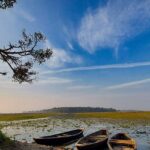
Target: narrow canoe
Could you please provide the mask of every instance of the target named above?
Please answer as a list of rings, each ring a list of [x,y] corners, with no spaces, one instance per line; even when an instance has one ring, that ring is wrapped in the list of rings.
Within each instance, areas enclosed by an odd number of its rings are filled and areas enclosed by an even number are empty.
[[[119,133],[115,135],[110,139],[108,144],[109,150],[134,150],[138,149],[136,147],[136,141],[130,137],[129,136],[128,134],[124,133]]]
[[[106,147],[107,146],[108,134],[107,130],[103,129],[103,130],[98,131],[87,136],[80,139],[75,145],[76,146],[78,150],[99,150],[103,147]]]
[[[66,132],[62,133],[49,136],[45,136],[37,138],[33,138],[36,143],[44,145],[49,145],[54,146],[63,145],[67,143],[71,143],[71,141],[73,141],[77,140],[82,137],[83,137],[83,129],[75,129],[77,130],[73,130]]]

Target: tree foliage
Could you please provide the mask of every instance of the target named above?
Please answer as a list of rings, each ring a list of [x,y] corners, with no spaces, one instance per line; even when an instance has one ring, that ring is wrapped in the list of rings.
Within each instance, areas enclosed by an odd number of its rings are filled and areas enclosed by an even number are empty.
[[[43,112],[51,112],[66,113],[76,113],[91,112],[116,112],[117,110],[112,108],[108,108],[98,107],[58,107],[54,108],[40,111]]]
[[[16,3],[16,0],[0,0],[0,8],[3,9],[9,8],[13,7],[14,3]]]
[[[39,64],[41,64],[51,57],[52,53],[52,50],[48,48],[46,49],[41,48],[39,47],[41,46],[37,45],[45,40],[45,38],[42,33],[38,32],[36,32],[33,34],[27,34],[24,29],[24,31],[22,33],[22,39],[20,40],[18,40],[18,42],[14,44],[13,43],[9,43],[9,45],[0,49],[0,60],[1,60],[9,66],[13,73],[12,79],[13,77],[14,81],[16,81],[20,83],[25,82],[32,82],[36,73],[36,72],[32,70],[34,63],[36,62]],[[0,8],[4,9],[8,8],[13,7],[13,4],[17,1],[15,0],[0,0]],[[8,73],[4,72],[0,72],[1,75],[5,75]]]
[[[44,49],[38,48],[37,44],[45,39],[43,35],[39,32],[35,32],[34,34],[27,34],[24,30],[22,33],[22,39],[20,40],[15,44],[10,43],[7,47],[1,48],[0,49],[0,58],[3,62],[7,63],[13,72],[13,77],[14,81],[18,81],[19,83],[26,82],[32,82],[33,78],[31,77],[37,73],[33,71],[32,70],[33,65],[36,61],[37,62],[40,64],[41,64],[51,57],[52,53],[52,50],[50,49]],[[7,73],[3,72],[2,74],[4,75]]]

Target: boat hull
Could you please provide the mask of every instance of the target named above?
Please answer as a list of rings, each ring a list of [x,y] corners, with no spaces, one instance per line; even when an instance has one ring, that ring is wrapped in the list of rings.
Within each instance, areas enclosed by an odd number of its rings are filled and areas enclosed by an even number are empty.
[[[75,144],[78,150],[98,150],[103,149],[107,147],[108,135],[108,134],[107,130],[102,130],[98,131],[87,136],[81,139]]]
[[[106,148],[107,146],[107,140],[109,139],[105,139],[105,140],[99,143],[89,145],[85,146],[80,147],[82,146],[76,146],[78,150],[99,150],[103,148]]]
[[[136,141],[128,136],[128,135],[124,133],[121,133],[117,134],[110,139],[108,144],[109,150],[134,150],[138,149],[136,147]]]
[[[126,146],[115,146],[110,149],[108,150],[134,150],[136,149]]]
[[[60,133],[60,137],[59,138],[59,134],[58,133],[58,137],[55,137],[55,134],[53,138],[53,136],[51,136],[48,138],[40,137],[42,138],[34,138],[34,141],[39,144],[45,145],[56,146],[64,145],[68,143],[70,143],[74,141],[76,141],[80,138],[83,137],[83,130],[80,130],[79,132],[73,135],[63,136],[61,136],[61,135],[64,134],[64,133],[61,134]],[[69,132],[65,132],[66,135],[66,133],[70,133]]]

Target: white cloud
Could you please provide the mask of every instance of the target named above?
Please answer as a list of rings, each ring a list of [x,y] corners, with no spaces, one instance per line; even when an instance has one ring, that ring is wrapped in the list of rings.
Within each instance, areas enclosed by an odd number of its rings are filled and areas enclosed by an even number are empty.
[[[53,55],[48,63],[49,65],[49,67],[54,68],[61,67],[65,65],[67,63],[71,62],[71,58],[67,53],[65,50],[61,49],[54,48],[53,51]]]
[[[68,51],[65,50],[60,48],[53,47],[53,45],[48,41],[50,40],[46,40],[45,46],[48,48],[52,48],[53,52],[53,56],[51,58],[48,62],[49,63],[47,63],[50,68],[59,68],[64,66],[68,63],[74,64],[78,64],[82,63],[82,58],[79,56],[73,54]]]
[[[72,44],[70,43],[72,42],[67,41],[67,44],[68,46],[71,50],[74,49]]]
[[[25,19],[30,22],[34,22],[35,21],[35,17],[32,16],[34,15],[32,15],[25,10],[17,8],[19,9],[16,10],[15,8],[15,12],[18,16],[19,15]]]
[[[24,83],[20,84],[16,82],[11,81],[9,77],[8,79],[6,76],[0,76],[0,88],[11,89],[26,89],[30,87],[31,88],[39,86],[41,86],[52,85],[50,84],[55,85],[68,84],[73,82],[73,80],[65,78],[55,77],[51,77],[43,79],[41,79],[33,81],[33,83],[32,84]]]
[[[96,86],[88,85],[76,85],[68,87],[69,90],[81,90],[94,88]]]
[[[49,71],[43,72],[43,74],[56,73],[70,72],[77,71],[83,71],[98,70],[113,69],[119,69],[134,68],[139,67],[150,66],[150,62],[139,62],[137,63],[131,63],[117,64],[103,65],[95,66],[79,67],[69,68],[56,70],[54,71]]]
[[[107,87],[105,89],[109,90],[122,89],[123,88],[134,87],[138,85],[149,83],[150,83],[150,78],[142,80],[141,80],[129,82],[120,84]]]
[[[126,1],[120,0],[109,0],[105,6],[101,7],[100,7],[96,10],[92,11],[88,11],[86,15],[82,18],[77,37],[78,39],[79,44],[90,53],[94,52],[98,48],[103,48],[108,47],[113,48],[117,50],[118,48],[126,39],[134,37],[139,34],[143,31],[150,27],[150,1],[148,0],[124,0]]]
[[[36,82],[35,85],[38,84],[42,85],[49,84],[65,84],[73,82],[71,79],[60,78],[56,77],[49,77],[51,78],[43,79],[42,81],[42,79]]]

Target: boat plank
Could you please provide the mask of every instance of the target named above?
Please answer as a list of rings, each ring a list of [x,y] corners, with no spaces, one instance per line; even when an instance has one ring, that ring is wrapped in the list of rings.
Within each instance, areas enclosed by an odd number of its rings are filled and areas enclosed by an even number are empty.
[[[136,141],[130,137],[129,138],[128,134],[124,133],[119,133],[115,135],[109,140],[108,144],[109,150],[136,150]]]
[[[108,134],[107,130],[100,130],[98,131],[93,133],[85,137],[84,137],[81,139],[75,144],[78,150],[98,150],[105,146],[107,146]]]

